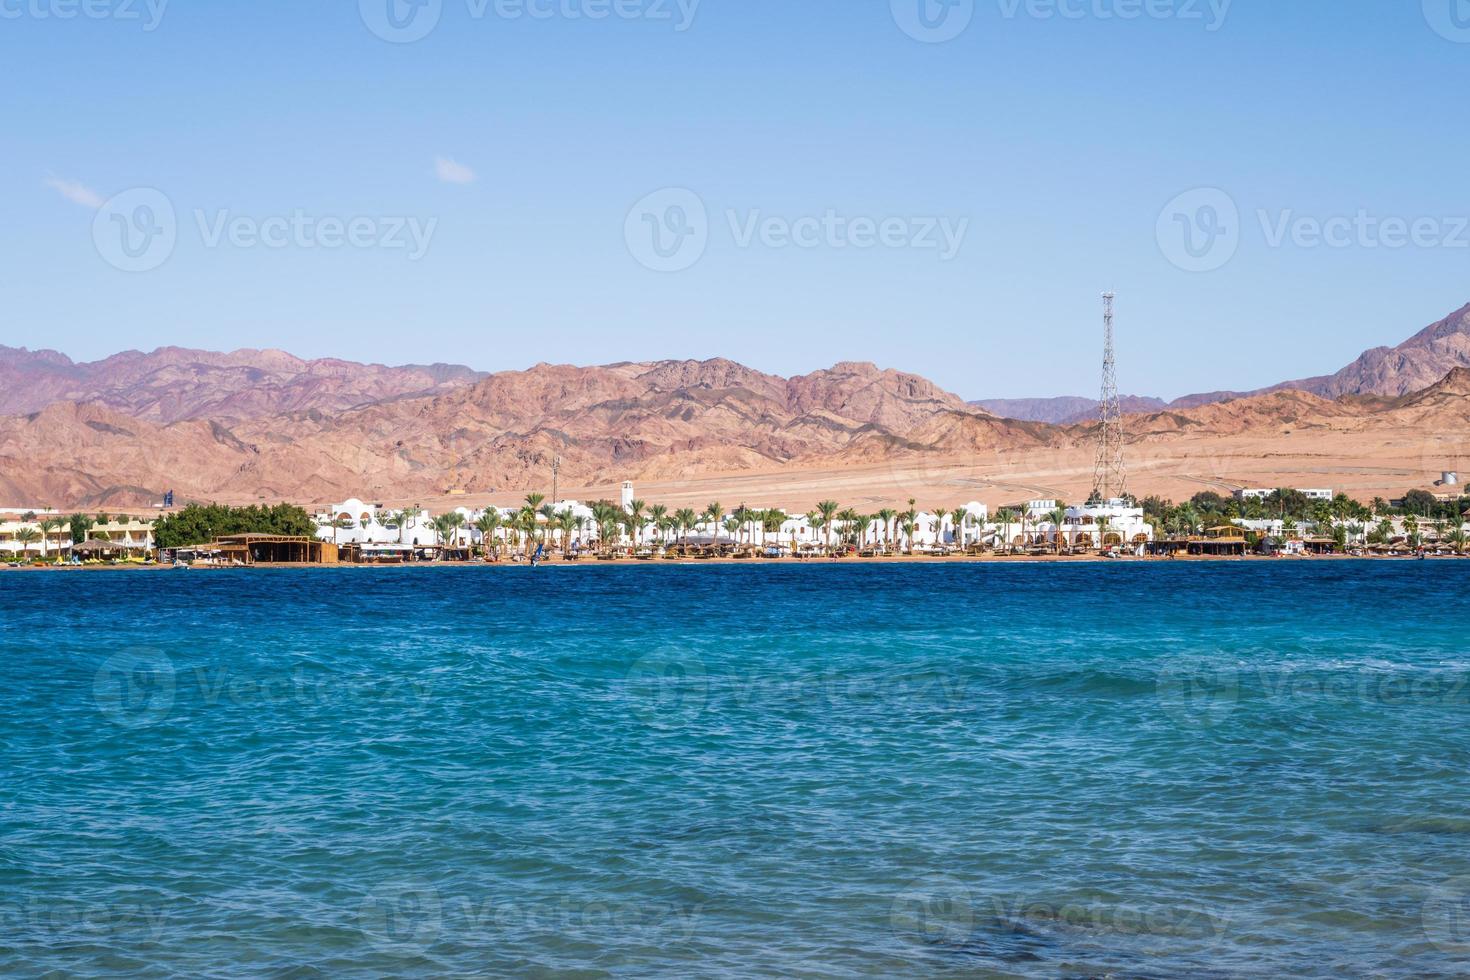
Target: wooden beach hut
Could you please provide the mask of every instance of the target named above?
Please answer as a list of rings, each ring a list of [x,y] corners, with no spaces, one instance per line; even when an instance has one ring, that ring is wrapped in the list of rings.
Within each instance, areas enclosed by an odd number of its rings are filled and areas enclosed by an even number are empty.
[[[260,564],[338,564],[339,552],[337,545],[310,537],[251,533],[221,536],[212,547],[221,553],[226,560],[247,565]]]

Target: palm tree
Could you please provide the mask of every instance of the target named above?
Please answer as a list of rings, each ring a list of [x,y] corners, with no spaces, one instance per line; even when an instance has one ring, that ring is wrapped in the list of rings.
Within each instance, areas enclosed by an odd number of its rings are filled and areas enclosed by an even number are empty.
[[[1389,544],[1394,534],[1394,528],[1391,520],[1385,517],[1381,519],[1369,535],[1369,541],[1373,543]]]
[[[738,535],[742,525],[737,517],[731,516],[724,523],[724,528],[738,544]]]
[[[714,547],[718,547],[719,531],[725,515],[725,511],[719,502],[711,502],[706,508],[703,516],[713,529],[713,537]]]
[[[1464,516],[1459,516],[1454,519],[1448,540],[1454,546],[1457,553],[1463,554],[1466,548],[1468,538],[1465,528],[1466,524]]]
[[[47,545],[50,534],[58,528],[61,523],[58,519],[50,517],[45,517],[37,522],[41,534],[42,558],[45,559],[47,555]]]
[[[892,525],[898,515],[894,508],[883,508],[878,511],[877,518],[882,524],[884,549],[885,553],[891,553]]]
[[[735,509],[733,513],[736,523],[737,530],[736,534],[737,540],[737,544],[743,542],[743,540],[747,525],[751,518],[751,511],[747,504],[742,501]]]
[[[501,527],[501,516],[497,508],[492,506],[486,508],[474,525],[481,535],[481,544],[482,556],[490,545],[496,532]],[[498,559],[498,543],[493,545]]]
[[[1012,545],[1009,529],[1015,513],[1009,508],[1001,508],[996,515],[997,522],[1003,526],[1003,541],[1004,549],[1008,554]]]
[[[833,526],[833,520],[840,508],[840,504],[831,500],[818,502],[817,509],[821,516],[826,533],[825,551],[831,553],[831,538]]]
[[[955,531],[957,543],[960,550],[965,551],[967,544],[967,522],[970,515],[967,508],[959,507],[954,510],[951,517]]]
[[[765,535],[775,533],[778,537],[777,543],[779,547],[779,532],[787,519],[787,515],[779,509],[770,509],[763,512],[760,517],[762,536],[762,544],[764,545]]]
[[[1055,554],[1059,555],[1061,549],[1066,512],[1063,507],[1059,506],[1052,510],[1046,515],[1046,519],[1054,525],[1054,548]]]
[[[570,554],[573,536],[579,525],[579,520],[570,506],[557,513],[556,523],[562,534],[562,551],[564,556]]]
[[[666,517],[668,513],[667,507],[662,504],[655,504],[649,510],[649,516],[651,524],[658,530],[661,546],[664,542],[663,540],[664,534]]]
[[[642,499],[634,499],[628,504],[627,511],[628,520],[634,549],[636,550],[641,543],[641,533],[644,525],[643,513],[647,505]]]
[[[824,523],[821,513],[815,509],[805,514],[808,526],[811,530],[814,537],[822,530]]]
[[[860,551],[865,545],[868,532],[874,521],[873,516],[858,514],[853,522],[857,535],[858,547]]]
[[[68,521],[72,553],[74,554],[75,546],[86,539],[87,532],[95,525],[91,517],[78,513],[72,515]]]
[[[441,546],[440,557],[443,558],[444,550],[448,548],[449,539],[454,530],[454,525],[451,514],[442,514],[433,518],[431,524],[435,531]]]
[[[944,520],[949,515],[949,511],[945,508],[941,507],[935,509],[934,513],[935,519],[934,523],[936,536],[936,545],[942,549],[945,545],[943,533]]]
[[[908,540],[907,552],[912,555],[914,548],[914,539],[916,528],[916,520],[917,514],[912,508],[902,516],[903,528]]]
[[[687,549],[687,533],[696,526],[700,517],[690,508],[683,508],[676,511],[674,515],[675,522],[680,532],[680,545]]]
[[[399,543],[403,545],[405,531],[411,520],[415,521],[422,512],[419,507],[415,505],[398,511],[395,518],[399,528]]]
[[[15,537],[16,542],[20,547],[20,552],[23,557],[28,557],[29,546],[37,541],[40,536],[36,529],[29,527],[22,527],[16,532]]]

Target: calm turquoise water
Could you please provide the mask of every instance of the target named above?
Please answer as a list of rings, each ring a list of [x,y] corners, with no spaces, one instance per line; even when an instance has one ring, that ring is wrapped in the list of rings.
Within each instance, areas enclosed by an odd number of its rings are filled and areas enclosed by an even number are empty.
[[[0,973],[11,975],[347,976],[418,975],[1454,976],[1470,971],[1470,563],[1299,563],[1245,565],[604,567],[117,573],[0,573],[5,683],[0,721]]]

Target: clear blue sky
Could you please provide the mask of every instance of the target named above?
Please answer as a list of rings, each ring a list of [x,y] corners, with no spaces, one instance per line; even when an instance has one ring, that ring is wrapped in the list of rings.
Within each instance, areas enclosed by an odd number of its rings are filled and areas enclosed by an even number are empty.
[[[88,0],[121,17],[58,19],[75,0],[0,0],[0,53],[9,83],[0,102],[1,344],[57,348],[79,359],[170,344],[218,349],[252,346],[387,362],[446,360],[495,371],[538,363],[724,356],[788,375],[853,358],[918,372],[969,398],[1095,393],[1100,291],[1118,290],[1121,388],[1165,397],[1216,387],[1243,388],[1336,369],[1368,346],[1395,343],[1470,299],[1470,247],[1453,219],[1470,214],[1470,32],[1450,17],[1452,0],[1377,2],[1235,0],[1219,24],[1207,0],[1151,0],[1165,16],[1104,17],[1146,0],[1067,0],[1075,18],[1005,0],[977,0],[969,26],[947,43],[921,43],[899,27],[904,0],[704,0],[683,32],[677,0],[616,0],[638,17],[570,18],[615,0],[546,0],[551,18],[497,16],[495,0],[443,0],[436,27],[416,43],[389,43],[371,32],[389,1],[173,0],[150,32],[147,0]],[[830,211],[847,218],[899,218],[915,233],[929,217],[970,222],[957,255],[910,247],[780,247],[739,238],[752,213],[792,221]],[[247,219],[368,217],[385,236],[396,217],[438,222],[417,261],[405,249],[212,244],[197,215]],[[160,189],[177,212],[176,244],[159,267],[129,274],[105,262],[92,233],[101,203],[136,186]],[[693,189],[707,210],[707,250],[690,269],[651,271],[629,247],[629,209],[647,194],[669,187]],[[1202,273],[1179,268],[1159,214],[1175,196],[1198,187],[1223,189],[1240,211],[1230,262]],[[1390,249],[1357,232],[1343,248],[1271,239],[1255,212],[1319,220],[1357,215],[1437,222],[1417,245]]]

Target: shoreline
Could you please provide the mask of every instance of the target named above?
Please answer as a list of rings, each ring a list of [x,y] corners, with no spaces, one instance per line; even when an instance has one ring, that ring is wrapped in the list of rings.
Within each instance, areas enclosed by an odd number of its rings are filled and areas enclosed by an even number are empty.
[[[1374,555],[1244,556],[1120,557],[1048,555],[1038,556],[902,556],[822,558],[664,558],[642,559],[624,557],[607,560],[586,557],[569,563],[559,557],[542,561],[539,566],[569,568],[606,567],[643,567],[728,565],[758,567],[786,567],[858,565],[1055,564],[1140,565],[1274,563],[1457,561],[1470,559],[1469,555],[1390,556]],[[185,565],[192,571],[308,569],[400,570],[466,568],[509,569],[534,567],[527,561],[423,561],[407,563],[348,563],[326,564],[294,563],[256,563],[249,565]],[[157,563],[149,565],[134,564],[98,565],[35,564],[18,566],[0,565],[0,572],[173,571],[181,566]]]

